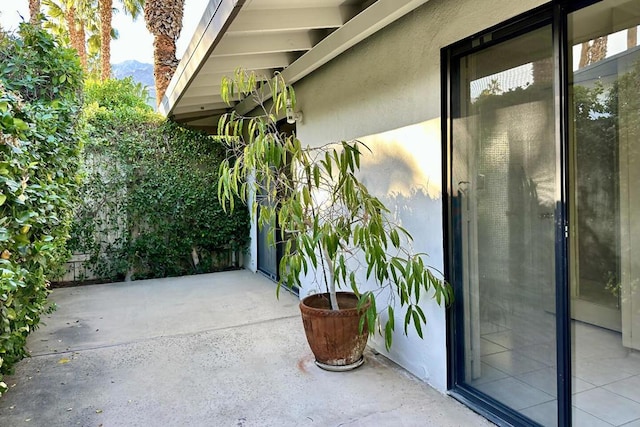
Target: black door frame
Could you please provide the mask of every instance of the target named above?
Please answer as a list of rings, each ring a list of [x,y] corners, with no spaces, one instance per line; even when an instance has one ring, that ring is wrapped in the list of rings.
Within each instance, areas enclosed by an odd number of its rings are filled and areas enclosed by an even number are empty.
[[[443,196],[443,222],[445,226],[445,264],[446,278],[454,287],[456,300],[448,313],[447,325],[448,371],[448,387],[452,396],[461,401],[498,425],[539,425],[500,402],[468,386],[463,383],[464,361],[463,347],[458,344],[464,342],[462,292],[460,276],[453,261],[456,257],[451,241],[457,238],[455,222],[458,208],[453,197],[452,169],[451,122],[452,112],[459,109],[455,95],[457,90],[453,64],[461,57],[549,24],[553,25],[554,91],[556,115],[556,144],[558,167],[560,175],[557,190],[560,200],[555,207],[555,229],[556,331],[558,426],[571,426],[571,354],[568,231],[569,218],[567,166],[569,110],[568,77],[570,72],[567,27],[568,14],[601,0],[556,0],[458,42],[441,50],[442,97],[441,102],[442,118],[441,122],[443,162],[442,167],[445,192]]]

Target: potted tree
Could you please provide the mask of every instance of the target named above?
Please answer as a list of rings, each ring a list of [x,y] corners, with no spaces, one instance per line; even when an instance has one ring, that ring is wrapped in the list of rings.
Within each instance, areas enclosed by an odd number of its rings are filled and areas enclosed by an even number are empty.
[[[268,239],[270,244],[282,243],[283,253],[279,267],[280,279],[278,286],[300,286],[302,277],[318,285],[319,292],[303,299],[300,304],[306,334],[317,363],[322,368],[334,370],[351,369],[360,365],[368,334],[378,331],[384,336],[387,349],[391,346],[395,319],[394,307],[404,310],[404,333],[412,325],[421,338],[426,317],[419,304],[422,296],[432,297],[440,304],[448,304],[453,298],[452,289],[426,261],[426,254],[411,252],[411,235],[395,221],[389,210],[358,178],[361,156],[370,149],[358,141],[345,141],[314,147],[304,146],[294,134],[278,132],[277,119],[294,110],[296,102],[294,90],[278,74],[271,82],[259,82],[255,75],[238,69],[232,78],[223,78],[221,94],[227,104],[234,97],[253,97],[258,108],[251,117],[241,116],[233,111],[220,118],[218,130],[228,145],[228,157],[220,166],[218,196],[223,205],[233,209],[234,195],[248,204],[260,227],[270,225]]]

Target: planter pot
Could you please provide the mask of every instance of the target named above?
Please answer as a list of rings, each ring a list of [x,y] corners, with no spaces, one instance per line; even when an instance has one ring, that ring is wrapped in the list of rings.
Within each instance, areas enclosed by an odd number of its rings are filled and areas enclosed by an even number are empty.
[[[337,292],[339,311],[331,311],[328,294],[317,294],[306,297],[301,301],[300,306],[304,328],[308,342],[316,359],[316,364],[323,369],[335,371],[341,371],[353,369],[359,366],[364,362],[363,353],[367,343],[368,335],[368,329],[366,324],[361,334],[359,330],[359,322],[363,311],[356,308],[358,299],[355,294],[347,292]]]

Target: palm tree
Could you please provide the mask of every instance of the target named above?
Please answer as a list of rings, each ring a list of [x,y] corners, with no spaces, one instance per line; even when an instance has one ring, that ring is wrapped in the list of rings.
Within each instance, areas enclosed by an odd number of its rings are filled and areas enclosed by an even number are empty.
[[[43,5],[47,7],[47,14],[51,19],[44,25],[50,30],[58,34],[68,35],[70,44],[78,53],[84,70],[87,71],[88,67],[87,50],[87,26],[91,25],[95,26],[95,1],[87,0],[42,0]]]
[[[30,23],[36,25],[39,23],[38,15],[40,14],[40,0],[29,0]]]
[[[111,74],[110,53],[110,43],[112,32],[113,0],[98,0],[98,7],[100,19],[101,61],[101,80],[109,79]],[[129,15],[135,20],[144,7],[145,0],[120,0],[123,6],[125,13]]]
[[[99,0],[99,13],[101,28],[101,79],[105,80],[110,78],[111,71],[110,60],[110,41],[112,24],[113,4],[113,0]]]
[[[77,51],[84,69],[86,70],[87,64],[86,46],[84,24],[82,19],[78,20],[77,17],[77,9],[72,3],[66,10],[65,17],[69,31],[70,42],[72,47]]]
[[[156,102],[159,106],[171,79],[177,67],[178,61],[176,57],[176,42],[181,32],[184,6],[184,0],[147,0],[144,6],[144,17],[147,28],[154,37],[154,79],[156,90]]]

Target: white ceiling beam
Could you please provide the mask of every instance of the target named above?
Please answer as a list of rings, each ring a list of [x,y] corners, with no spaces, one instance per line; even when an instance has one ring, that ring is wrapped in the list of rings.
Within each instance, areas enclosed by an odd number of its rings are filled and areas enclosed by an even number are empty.
[[[192,90],[191,88],[184,94],[182,99],[178,107],[190,105],[200,105],[204,103],[222,103],[223,101],[220,92],[220,87],[213,90]],[[236,103],[241,100],[240,95],[236,93],[232,96],[229,97],[232,102]]]
[[[290,64],[296,57],[288,52],[277,52],[264,54],[215,58],[211,56],[202,68],[203,75],[210,74],[232,73],[239,67],[249,70],[260,69],[279,68],[283,68]]]
[[[232,77],[231,73],[226,72],[220,73],[199,74],[193,81],[187,90],[187,94],[191,89],[207,89],[213,87],[220,87],[221,81],[224,76]],[[275,74],[276,69],[270,68],[263,69],[254,69],[253,71],[256,75],[257,79],[263,81],[269,81]]]
[[[342,26],[354,13],[352,8],[325,7],[320,8],[278,9],[252,10],[244,10],[234,21],[229,28],[228,35],[273,32],[299,31],[301,30],[335,28]]]
[[[210,116],[202,118],[191,119],[186,122],[189,126],[198,128],[202,128],[217,127],[218,123],[218,119],[215,114]]]
[[[260,35],[253,34],[249,35],[233,36],[229,35],[222,39],[218,46],[212,54],[210,58],[214,58],[226,56],[233,56],[253,54],[282,52],[293,51],[309,51],[317,42],[309,31],[304,31],[300,32],[272,33]]]
[[[209,103],[195,104],[199,108],[194,108],[194,105],[182,105],[182,104],[174,109],[173,114],[176,116],[187,113],[192,113],[197,114],[200,110],[201,112],[210,111],[225,111],[229,107],[226,103],[222,102],[207,102]]]
[[[193,95],[185,94],[178,107],[196,106],[199,107],[205,104],[224,104],[223,100],[218,93],[210,92],[212,93],[202,93],[199,95]],[[237,98],[232,101],[238,101]]]
[[[172,116],[174,119],[183,123],[185,122],[189,123],[194,121],[203,120],[209,120],[213,123],[217,124],[220,116],[226,112],[221,110],[208,110],[204,111],[199,111],[181,114]]]
[[[184,96],[188,96],[192,93],[201,93],[206,92],[208,93],[212,91],[219,90],[221,86],[221,76],[219,79],[207,78],[202,78],[194,80],[193,82],[185,92]]]
[[[203,78],[194,81],[184,93],[183,97],[194,96],[200,96],[204,94],[214,93],[219,94],[221,86],[221,79],[204,79]]]

